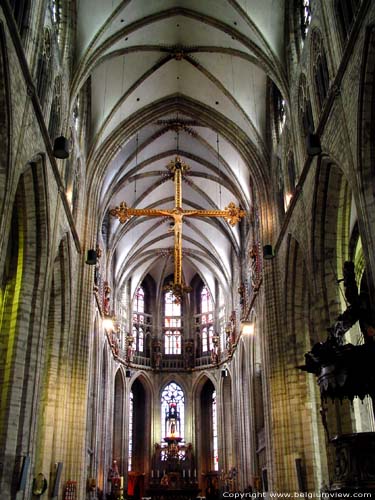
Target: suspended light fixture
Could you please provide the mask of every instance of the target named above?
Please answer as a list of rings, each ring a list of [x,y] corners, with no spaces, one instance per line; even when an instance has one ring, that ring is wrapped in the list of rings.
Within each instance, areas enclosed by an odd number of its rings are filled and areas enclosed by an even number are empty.
[[[272,245],[268,244],[264,246],[263,247],[263,258],[267,260],[269,260],[273,258],[274,257]]]
[[[55,139],[53,149],[53,154],[55,158],[60,159],[67,159],[69,156],[69,142],[67,138],[63,136],[60,136]]]
[[[86,264],[91,265],[96,265],[97,261],[97,254],[96,250],[92,249],[90,249],[87,251],[87,255]]]
[[[317,156],[321,154],[322,150],[319,135],[314,133],[310,132],[309,132],[306,137],[306,146],[307,154],[310,156]]]

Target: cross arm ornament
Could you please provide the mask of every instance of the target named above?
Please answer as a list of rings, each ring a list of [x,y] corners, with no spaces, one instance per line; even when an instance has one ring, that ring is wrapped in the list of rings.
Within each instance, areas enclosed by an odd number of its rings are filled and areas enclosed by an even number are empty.
[[[191,217],[220,217],[224,218],[228,221],[231,226],[235,226],[246,214],[244,210],[237,206],[231,201],[228,206],[223,210],[199,210],[189,211],[185,210],[183,215],[187,215]]]
[[[133,216],[173,216],[174,209],[162,209],[164,210],[156,209],[138,209],[127,206],[126,202],[121,202],[120,205],[110,210],[110,214],[115,217],[119,219],[120,223],[124,223]]]
[[[236,206],[234,202],[229,203],[227,207],[223,210],[186,210],[182,208],[182,174],[190,169],[177,155],[167,166],[168,170],[172,173],[175,186],[175,206],[171,209],[156,209],[142,208],[138,209],[130,207],[123,201],[120,205],[110,210],[110,214],[119,219],[120,223],[124,223],[133,216],[145,216],[150,217],[167,216],[173,219],[173,227],[168,230],[174,233],[174,282],[168,285],[169,289],[175,294],[175,300],[181,300],[182,294],[192,290],[183,283],[182,272],[182,225],[184,217],[220,217],[226,219],[231,226],[235,226],[246,214],[244,210]]]
[[[173,218],[177,222],[181,222],[183,216],[194,217],[220,217],[224,218],[229,222],[231,226],[235,226],[246,214],[244,210],[237,206],[232,202],[223,210],[188,210],[172,208],[174,209],[139,209],[128,207],[125,202],[121,202],[119,206],[110,210],[110,214],[119,219],[120,223],[124,223],[133,216],[168,216]]]

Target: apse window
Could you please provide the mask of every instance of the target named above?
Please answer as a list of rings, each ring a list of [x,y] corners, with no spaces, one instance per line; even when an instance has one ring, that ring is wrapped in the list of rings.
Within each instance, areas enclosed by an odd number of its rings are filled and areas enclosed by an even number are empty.
[[[163,390],[161,396],[161,417],[162,441],[166,437],[170,435],[171,431],[169,427],[170,419],[168,419],[171,405],[175,405],[175,411],[178,416],[179,421],[174,430],[175,435],[184,438],[184,394],[181,387],[174,382],[170,382]]]
[[[181,304],[176,302],[176,300],[172,292],[166,292],[164,296],[164,351],[166,355],[181,355],[181,349],[182,323],[181,316]]]

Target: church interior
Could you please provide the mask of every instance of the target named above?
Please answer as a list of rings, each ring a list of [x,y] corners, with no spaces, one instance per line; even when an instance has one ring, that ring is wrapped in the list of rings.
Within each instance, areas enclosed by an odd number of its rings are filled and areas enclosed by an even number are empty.
[[[278,492],[301,498],[346,494],[370,498],[375,491],[375,340],[375,2],[366,0],[0,0],[0,490],[2,499],[121,500],[211,499],[249,497],[268,498]]]

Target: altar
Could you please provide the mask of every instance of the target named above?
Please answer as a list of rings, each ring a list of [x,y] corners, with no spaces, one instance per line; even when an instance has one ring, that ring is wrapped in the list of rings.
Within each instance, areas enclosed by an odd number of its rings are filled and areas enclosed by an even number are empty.
[[[161,444],[155,443],[149,487],[146,491],[146,496],[154,500],[176,499],[181,500],[195,500],[199,493],[195,460],[191,443],[185,444],[180,431],[180,414],[177,402],[172,397],[165,415],[165,435]]]
[[[190,486],[182,488],[168,488],[161,486],[153,486],[148,489],[146,493],[149,498],[150,496],[152,500],[170,500],[174,499],[183,500],[195,500],[197,497],[200,491],[196,486]]]

